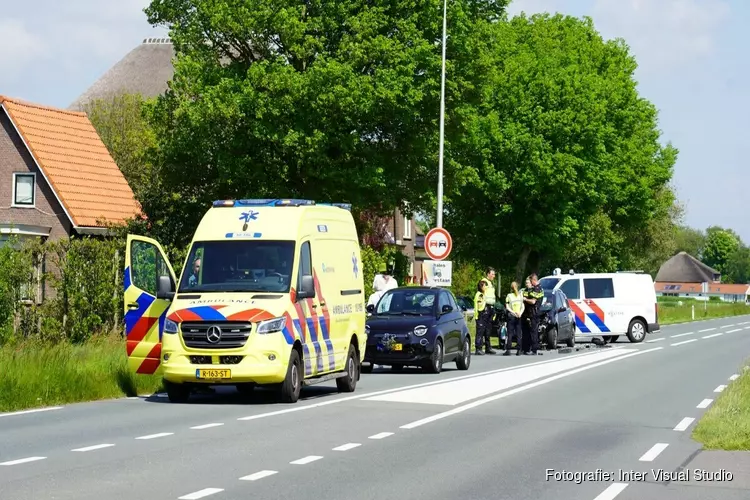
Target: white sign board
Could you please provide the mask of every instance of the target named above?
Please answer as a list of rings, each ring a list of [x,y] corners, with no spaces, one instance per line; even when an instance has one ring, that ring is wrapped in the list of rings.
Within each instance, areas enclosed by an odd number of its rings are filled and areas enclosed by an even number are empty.
[[[427,260],[422,262],[423,283],[427,286],[442,286],[449,287],[452,283],[452,261],[441,261]]]

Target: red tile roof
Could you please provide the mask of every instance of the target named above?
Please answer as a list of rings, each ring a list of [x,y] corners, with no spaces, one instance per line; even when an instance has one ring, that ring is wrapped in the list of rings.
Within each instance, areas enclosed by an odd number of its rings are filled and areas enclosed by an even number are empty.
[[[702,289],[701,283],[688,283],[666,282],[655,282],[655,288],[657,292],[676,293],[701,293]],[[747,295],[750,290],[750,285],[744,284],[731,284],[709,283],[708,288],[708,293],[713,294],[742,295]]]
[[[85,113],[69,111],[30,103],[0,95],[0,101],[10,118],[75,227],[102,227],[98,220],[111,224],[120,224],[140,213],[140,206],[125,178]]]

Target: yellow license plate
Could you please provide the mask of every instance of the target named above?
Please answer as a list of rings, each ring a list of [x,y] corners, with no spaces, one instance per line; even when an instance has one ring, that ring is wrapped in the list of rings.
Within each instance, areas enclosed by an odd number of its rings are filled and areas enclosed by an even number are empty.
[[[396,351],[402,351],[402,344],[394,344],[393,346],[393,350]]]
[[[196,369],[196,379],[208,379],[212,380],[227,379],[231,379],[231,370],[227,369]]]

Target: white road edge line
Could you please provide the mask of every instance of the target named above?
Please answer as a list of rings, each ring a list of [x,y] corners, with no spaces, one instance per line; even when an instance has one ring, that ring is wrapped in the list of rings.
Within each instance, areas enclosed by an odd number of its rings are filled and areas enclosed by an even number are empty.
[[[696,408],[703,409],[708,407],[713,401],[713,399],[703,399],[696,407]]]
[[[264,470],[239,478],[239,480],[248,481],[255,481],[278,473],[278,471],[268,470]]]
[[[46,459],[48,457],[29,457],[27,458],[19,459],[0,463],[0,466],[9,466],[22,464],[37,461]]]
[[[648,461],[648,462],[652,461],[663,451],[668,447],[668,443],[656,443],[655,445],[640,457],[639,461]]]
[[[223,489],[217,488],[207,488],[202,490],[201,490],[179,497],[178,496],[178,500],[195,500],[224,491]]]
[[[634,356],[665,349],[662,347],[656,347],[656,348],[640,350],[639,351],[587,365],[579,368],[561,373],[548,378],[533,382],[529,384],[520,386],[505,392],[481,399],[465,405],[419,420],[400,426],[403,429],[412,429],[462,412],[500,399],[568,376],[577,373]]]
[[[689,340],[683,341],[671,344],[671,346],[678,346],[694,342],[698,341],[698,339],[691,339]]]
[[[716,387],[713,392],[714,392],[718,393],[723,391],[727,386],[725,385],[720,385]]]
[[[703,336],[702,339],[708,339],[720,336],[724,335],[723,334],[721,331],[720,333],[710,334],[712,335]]]
[[[691,417],[684,417],[677,425],[673,430],[678,431],[683,431],[687,429],[692,423],[695,419]]]
[[[705,332],[712,331],[716,330],[715,326],[714,328],[710,328],[698,331],[700,332],[698,333],[703,333]]]
[[[73,452],[85,452],[97,450],[101,449],[116,446],[113,444],[98,444],[100,445],[96,445],[80,448],[70,450]]]
[[[316,456],[312,455],[293,461],[291,461],[290,464],[297,465],[303,465],[319,460],[323,458],[322,456]]]
[[[382,432],[368,437],[368,439],[371,439],[376,440],[385,438],[390,436],[394,434],[395,433],[389,432]]]
[[[733,381],[740,377],[739,376],[738,374],[734,374],[728,378],[730,379],[728,380]]]
[[[172,435],[175,433],[164,432],[166,433],[161,433],[143,436],[137,437],[134,439],[141,440],[148,440]]]
[[[686,332],[688,333],[684,333],[670,336],[670,338],[676,338],[691,335],[695,334],[695,332]]]
[[[211,424],[207,424],[191,427],[190,428],[190,429],[197,430],[201,430],[220,426],[225,425],[222,423],[209,423]]]
[[[4,413],[0,413],[0,418],[5,417],[23,415],[51,411],[63,409],[62,405],[61,406],[53,407],[35,409],[27,410],[12,412]]]
[[[347,451],[355,448],[361,446],[361,444],[359,443],[349,443],[333,448],[332,451]]]
[[[528,363],[462,376],[455,377],[417,384],[392,388],[353,396],[349,396],[321,402],[305,405],[264,413],[257,414],[238,418],[239,421],[247,421],[307,410],[344,402],[374,397],[375,396],[446,383],[455,381],[462,380],[533,366],[552,363],[557,363],[574,358],[588,356],[593,356],[599,353],[598,350],[593,352],[589,352],[567,356],[563,358],[547,360],[538,362]],[[626,344],[622,346],[615,347],[612,349],[624,349]]]
[[[628,483],[613,483],[595,498],[594,500],[612,500],[628,486]]]

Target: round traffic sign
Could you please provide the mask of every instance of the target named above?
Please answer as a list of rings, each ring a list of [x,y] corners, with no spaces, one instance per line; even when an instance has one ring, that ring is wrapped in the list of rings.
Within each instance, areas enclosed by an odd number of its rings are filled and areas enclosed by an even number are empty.
[[[452,249],[452,239],[449,233],[443,228],[434,228],[429,231],[425,237],[425,251],[432,260],[442,260],[448,257]]]

